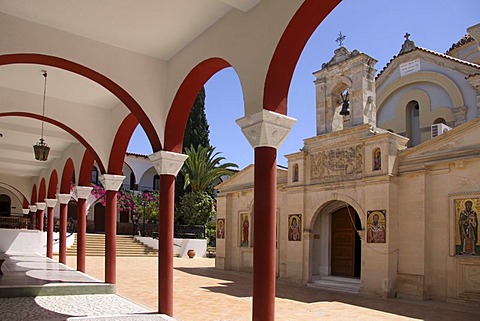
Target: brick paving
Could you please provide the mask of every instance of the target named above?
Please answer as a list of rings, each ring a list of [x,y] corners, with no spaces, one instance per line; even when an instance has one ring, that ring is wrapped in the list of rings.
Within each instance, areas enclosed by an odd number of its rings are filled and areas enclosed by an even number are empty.
[[[300,286],[295,286],[279,281],[277,285],[276,312],[276,320],[286,321],[327,320],[420,320],[450,321],[455,320],[470,321],[480,321],[480,307],[470,306],[434,301],[413,301],[397,299],[383,299],[352,294],[333,292]],[[234,321],[251,320],[251,274],[238,272],[215,270],[214,259],[198,258],[174,258],[174,316],[178,321],[227,320]],[[117,294],[155,311],[157,307],[157,257],[118,257],[117,262]],[[100,280],[104,280],[104,257],[86,257],[86,273]],[[67,257],[67,265],[75,267],[75,257]]]

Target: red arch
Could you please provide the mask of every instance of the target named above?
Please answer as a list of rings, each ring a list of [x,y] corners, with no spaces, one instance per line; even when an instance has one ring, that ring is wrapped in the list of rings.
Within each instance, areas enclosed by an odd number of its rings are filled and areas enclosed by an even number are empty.
[[[227,67],[231,66],[228,62],[221,58],[212,58],[205,60],[192,69],[179,88],[173,101],[167,117],[165,132],[165,140],[164,144],[165,150],[181,153],[182,151],[183,136],[187,120],[193,104],[198,93],[203,85],[217,72]]]
[[[42,178],[40,184],[38,197],[38,201],[40,202],[44,202],[46,197],[46,183],[45,178]]]
[[[32,188],[31,200],[30,204],[35,205],[37,202],[37,187],[35,183]]]
[[[139,123],[137,119],[133,114],[129,114],[123,121],[120,126],[115,136],[114,140],[110,154],[108,168],[108,174],[120,175],[122,174],[123,166],[124,161],[128,144],[133,133],[135,129]]]
[[[58,57],[40,54],[32,54],[21,53],[17,54],[12,54],[0,55],[0,65],[19,64],[41,64],[55,67],[81,75],[97,83],[105,88],[120,100],[138,119],[145,131],[154,151],[161,150],[161,143],[153,125],[141,107],[130,94],[117,84],[105,76],[87,67],[71,61]]]
[[[85,150],[82,161],[80,169],[78,184],[80,186],[90,186],[91,182],[93,163],[94,165],[94,158],[91,153],[87,150]]]
[[[58,178],[57,171],[54,169],[51,174],[50,176],[48,190],[47,196],[49,199],[53,199],[56,198],[57,189],[58,187]]]
[[[74,174],[74,166],[73,162],[71,158],[68,158],[65,163],[64,168],[62,174],[61,182],[60,193],[64,194],[68,194],[71,192],[70,189],[71,181],[72,177]]]
[[[283,34],[276,48],[269,67],[265,81],[264,92],[263,108],[272,111],[287,115],[287,98],[290,85],[294,70],[302,51],[311,35],[323,20],[338,4],[342,0],[305,0],[293,17]]]
[[[25,117],[34,118],[40,120],[50,123],[66,131],[78,140],[89,152],[93,154],[95,159],[97,163],[100,168],[101,172],[105,172],[105,168],[98,155],[89,143],[78,133],[69,127],[62,123],[56,120],[36,114],[24,112],[6,112],[4,113],[0,113],[0,117],[10,117],[8,116]]]
[[[22,208],[26,209],[27,208],[28,208],[30,204],[29,203],[26,197],[24,196],[23,200],[23,204]]]

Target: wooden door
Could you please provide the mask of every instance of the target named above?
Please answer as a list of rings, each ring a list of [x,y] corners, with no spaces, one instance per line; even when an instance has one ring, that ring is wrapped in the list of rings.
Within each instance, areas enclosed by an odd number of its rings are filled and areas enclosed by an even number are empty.
[[[94,211],[94,226],[95,224],[94,231],[97,232],[105,232],[105,207],[101,204],[97,203],[95,206]]]
[[[352,220],[349,216],[349,212],[347,208],[343,208],[333,213],[331,219],[331,275],[338,276],[351,277],[355,277],[355,229]],[[355,212],[350,207],[350,212],[354,220]]]

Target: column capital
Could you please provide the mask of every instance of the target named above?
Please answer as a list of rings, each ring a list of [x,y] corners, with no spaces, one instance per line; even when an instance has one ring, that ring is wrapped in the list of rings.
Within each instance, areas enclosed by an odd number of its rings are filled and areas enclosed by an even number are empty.
[[[71,194],[56,194],[56,196],[58,200],[60,203],[61,204],[68,204],[71,199]]]
[[[37,210],[42,211],[44,211],[46,207],[46,203],[44,202],[38,202],[36,203],[37,209]]]
[[[76,195],[79,199],[87,199],[91,192],[93,188],[94,187],[86,186],[75,186],[74,189],[74,191]]]
[[[297,120],[289,116],[266,110],[262,110],[262,111],[252,115],[248,115],[242,118],[236,120],[237,124],[241,127],[243,133],[253,148],[260,147],[271,147],[278,149],[287,137],[291,129]]]
[[[156,170],[159,175],[171,175],[176,176],[180,170],[188,156],[184,154],[161,150],[155,153],[148,156],[154,166]]]
[[[22,208],[22,213],[25,215],[29,214],[30,210],[29,208]]]
[[[36,212],[37,210],[37,206],[35,205],[30,205],[29,208],[30,212]]]
[[[57,203],[57,199],[45,199],[46,204],[47,208],[51,208],[55,207]]]
[[[100,176],[100,180],[106,191],[118,191],[122,184],[124,179],[125,179],[125,176],[119,175],[108,174],[104,174]]]

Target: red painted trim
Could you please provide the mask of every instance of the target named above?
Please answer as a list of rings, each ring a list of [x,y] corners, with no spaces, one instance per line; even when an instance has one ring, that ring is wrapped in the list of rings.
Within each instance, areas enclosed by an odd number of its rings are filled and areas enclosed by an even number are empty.
[[[305,0],[293,17],[284,32],[276,48],[268,70],[265,82],[263,108],[272,111],[287,115],[287,100],[289,88],[295,67],[300,56],[308,40],[317,27],[324,19],[338,4],[342,0]]]
[[[54,169],[51,174],[50,177],[49,181],[47,197],[51,199],[52,199],[56,198],[56,194],[58,189],[58,178],[57,171]]]
[[[277,152],[275,148],[267,147],[256,147],[255,152],[254,183],[254,212],[255,214],[253,231],[255,243],[253,250],[253,316],[252,320],[275,321],[275,288],[276,276],[275,272],[276,242],[276,183],[277,179],[276,166],[276,156]]]
[[[44,210],[37,210],[36,216],[37,220],[37,226],[38,230],[43,232],[44,230]]]
[[[123,121],[120,126],[115,136],[110,155],[108,167],[108,174],[121,175],[123,170],[123,166],[128,145],[132,135],[139,123],[137,119],[133,114],[129,114]]]
[[[158,309],[159,313],[166,314],[173,317],[173,235],[174,213],[174,202],[175,176],[171,175],[161,175],[160,181],[159,220],[159,234],[158,275]]]
[[[71,190],[70,191],[71,184],[71,180],[75,170],[74,168],[74,164],[71,158],[68,158],[65,163],[64,168],[62,174],[61,182],[60,193],[65,194],[70,194]]]
[[[30,204],[29,203],[26,197],[24,195],[23,202],[23,207],[21,207],[25,209],[28,208]]]
[[[0,65],[19,64],[38,64],[52,66],[81,75],[99,84],[109,91],[121,101],[137,118],[144,129],[148,137],[154,151],[159,151],[162,147],[158,136],[153,125],[141,107],[129,93],[113,81],[105,76],[87,67],[72,61],[67,60],[63,58],[41,54],[23,53],[18,53],[16,54],[12,54],[0,55]]]
[[[192,69],[179,88],[173,101],[167,117],[165,132],[165,136],[164,149],[170,151],[181,153],[182,151],[183,138],[187,120],[196,97],[202,86],[217,72],[223,69],[231,66],[229,63],[221,58],[211,58],[202,62]]]
[[[31,200],[30,204],[35,205],[37,202],[37,187],[35,183],[32,188]]]
[[[38,199],[39,202],[43,202],[45,201],[46,193],[46,183],[45,178],[42,178],[40,183]]]
[[[94,156],[87,150],[85,150],[82,161],[80,169],[78,184],[78,186],[90,186],[91,182],[92,172],[94,161]]]
[[[95,160],[96,160],[100,170],[103,174],[105,172],[105,168],[98,155],[89,143],[78,133],[66,125],[56,120],[36,114],[24,112],[7,112],[3,113],[0,113],[0,117],[25,117],[32,118],[45,121],[58,127],[66,131],[78,140],[88,151],[94,155]]]

